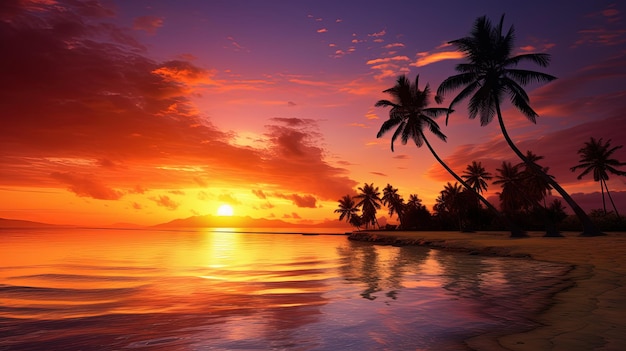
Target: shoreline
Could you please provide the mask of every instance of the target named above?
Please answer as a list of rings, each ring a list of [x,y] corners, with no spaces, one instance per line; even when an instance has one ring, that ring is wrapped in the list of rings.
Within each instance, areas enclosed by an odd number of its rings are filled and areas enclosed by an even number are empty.
[[[481,232],[471,233],[449,232],[389,231],[363,231],[351,233],[348,239],[386,245],[415,245],[445,250],[464,252],[468,254],[524,258],[570,265],[574,268],[567,274],[573,283],[550,295],[545,308],[532,320],[539,325],[533,329],[510,334],[493,332],[473,337],[465,341],[471,349],[479,351],[505,350],[516,351],[559,350],[575,351],[602,350],[626,350],[626,337],[623,332],[626,328],[626,233],[621,232],[599,237],[579,237],[579,233],[565,232],[563,238],[545,238],[541,232],[530,232],[528,238],[509,238],[508,232]]]

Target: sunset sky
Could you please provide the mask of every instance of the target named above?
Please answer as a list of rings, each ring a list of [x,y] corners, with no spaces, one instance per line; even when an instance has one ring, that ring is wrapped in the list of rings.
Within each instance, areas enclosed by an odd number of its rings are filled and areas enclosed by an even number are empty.
[[[565,189],[587,210],[601,207],[600,185],[590,176],[580,181],[568,169],[578,163],[577,151],[590,137],[612,139],[612,145],[626,145],[626,3],[613,1],[461,1],[447,2],[393,1],[151,1],[7,0],[0,2],[0,114],[0,217],[63,224],[103,225],[122,222],[149,225],[197,215],[216,214],[220,205],[231,204],[234,214],[308,224],[336,218],[337,200],[367,182],[382,188],[389,182],[405,197],[416,193],[430,209],[444,184],[452,179],[425,148],[398,144],[392,154],[389,134],[378,140],[375,136],[389,111],[373,107],[400,74],[420,75],[421,88],[428,82],[433,92],[461,61],[460,54],[446,42],[468,35],[475,18],[486,15],[495,22],[505,13],[505,26],[516,26],[516,53],[543,52],[553,56],[548,68],[528,67],[559,77],[549,84],[527,87],[533,107],[540,115],[535,126],[506,104],[503,113],[510,133],[522,151],[530,150],[545,157],[542,163]],[[468,120],[465,105],[459,105],[448,126],[439,119],[447,144],[427,134],[442,158],[460,174],[472,160],[481,161],[492,174],[503,160],[518,162],[503,140],[496,122],[481,128],[477,120]],[[619,210],[626,213],[626,177],[611,177],[608,183]],[[626,162],[626,147],[615,152],[615,158]],[[494,196],[499,187],[491,186],[487,195]]]

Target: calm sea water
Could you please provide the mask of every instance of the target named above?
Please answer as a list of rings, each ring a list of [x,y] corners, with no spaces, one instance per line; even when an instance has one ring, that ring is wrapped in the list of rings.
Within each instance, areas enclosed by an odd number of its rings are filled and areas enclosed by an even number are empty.
[[[532,327],[533,323],[525,318],[536,312],[551,289],[561,281],[568,268],[555,264],[519,259],[474,256],[415,247],[376,246],[366,243],[349,242],[345,236],[282,234],[262,234],[203,231],[175,231],[56,229],[52,230],[0,230],[0,350],[307,350],[464,350],[463,339],[490,331]]]

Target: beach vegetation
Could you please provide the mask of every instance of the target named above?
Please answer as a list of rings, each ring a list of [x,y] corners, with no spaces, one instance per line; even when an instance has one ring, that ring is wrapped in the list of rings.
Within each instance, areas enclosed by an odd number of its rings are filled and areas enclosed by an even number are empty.
[[[579,164],[569,169],[573,172],[579,169],[584,170],[578,175],[577,179],[581,179],[588,174],[592,172],[594,181],[600,182],[604,215],[609,215],[606,208],[605,189],[618,220],[620,216],[608,188],[607,181],[609,178],[609,174],[620,176],[625,176],[626,172],[617,169],[617,167],[626,165],[625,163],[611,157],[615,151],[623,147],[623,145],[612,147],[610,139],[603,143],[602,137],[597,140],[591,137],[578,152],[580,156]]]
[[[374,186],[373,183],[369,184],[365,183],[363,186],[358,188],[359,193],[354,197],[359,201],[356,205],[357,208],[361,209],[361,222],[367,230],[370,226],[380,229],[380,226],[377,220],[376,213],[377,215],[377,210],[381,208],[382,200],[380,196],[379,188]]]
[[[395,128],[391,138],[391,151],[394,152],[394,142],[399,138],[404,146],[411,139],[419,149],[425,144],[429,150],[442,167],[467,189],[473,192],[485,206],[496,213],[508,223],[511,230],[511,235],[517,237],[525,236],[525,233],[504,216],[478,192],[476,191],[449,167],[438,155],[430,143],[424,132],[426,128],[439,139],[445,142],[447,137],[441,130],[435,119],[445,114],[448,115],[454,111],[448,108],[434,108],[428,107],[430,103],[430,88],[427,83],[423,89],[419,89],[419,74],[413,83],[404,75],[397,77],[396,85],[382,92],[390,95],[391,100],[382,99],[375,103],[375,107],[389,107],[389,119],[384,122],[377,134],[377,139]]]
[[[530,99],[524,88],[527,84],[550,82],[557,78],[549,74],[517,67],[523,63],[529,63],[544,67],[549,65],[550,55],[543,53],[526,53],[513,56],[515,33],[513,25],[504,33],[504,14],[496,26],[485,16],[476,19],[470,35],[450,42],[464,54],[466,61],[455,66],[457,74],[446,78],[437,89],[437,102],[441,103],[446,94],[460,89],[459,93],[453,98],[449,105],[450,111],[461,101],[468,99],[469,119],[479,118],[481,126],[487,126],[496,116],[503,136],[508,145],[521,160],[539,175],[559,193],[577,215],[584,226],[582,235],[593,236],[602,234],[582,209],[556,181],[545,173],[541,167],[527,158],[513,142],[505,126],[501,108],[506,96],[512,105],[524,115],[530,122],[535,123],[538,115],[530,105]],[[450,114],[446,118],[447,125]]]

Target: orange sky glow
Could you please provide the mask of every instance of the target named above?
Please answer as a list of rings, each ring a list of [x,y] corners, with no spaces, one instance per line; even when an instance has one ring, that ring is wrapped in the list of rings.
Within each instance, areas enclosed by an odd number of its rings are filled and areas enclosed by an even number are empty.
[[[400,74],[420,75],[420,85],[429,84],[433,92],[462,59],[447,42],[467,35],[475,18],[485,14],[494,20],[506,12],[505,25],[515,25],[517,52],[545,52],[552,55],[551,65],[542,71],[559,77],[554,83],[528,87],[531,104],[540,115],[535,126],[506,104],[503,110],[509,131],[521,150],[530,150],[545,157],[543,164],[586,210],[601,207],[600,186],[589,177],[579,181],[569,168],[577,164],[577,151],[590,137],[612,139],[612,145],[626,145],[626,47],[625,4],[606,2],[568,4],[565,9],[537,14],[531,3],[504,4],[498,10],[484,3],[458,5],[451,13],[447,5],[405,3],[408,11],[383,13],[373,3],[356,12],[351,4],[333,2],[175,1],[20,1],[5,1],[0,7],[0,76],[0,217],[60,224],[101,225],[124,223],[150,225],[192,216],[218,213],[220,206],[230,204],[235,215],[311,224],[336,219],[337,200],[367,182],[382,188],[389,182],[405,197],[417,193],[430,210],[445,183],[454,181],[425,148],[398,144],[394,153],[390,152],[390,134],[378,140],[375,136],[389,111],[373,107]],[[430,140],[441,157],[460,174],[472,160],[481,161],[492,174],[503,160],[518,162],[499,133],[497,123],[482,127],[459,106],[446,127],[443,119],[438,122],[449,141]],[[608,183],[618,209],[626,210],[626,177],[612,177]],[[626,149],[619,149],[613,156],[626,162]],[[491,185],[487,196],[494,197],[499,188]],[[412,13],[420,13],[424,21],[414,22]]]

